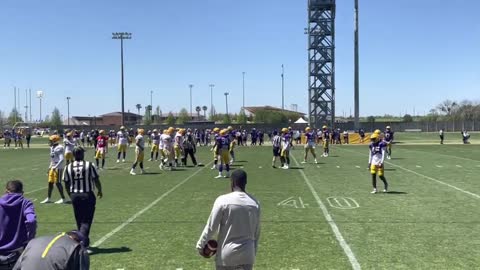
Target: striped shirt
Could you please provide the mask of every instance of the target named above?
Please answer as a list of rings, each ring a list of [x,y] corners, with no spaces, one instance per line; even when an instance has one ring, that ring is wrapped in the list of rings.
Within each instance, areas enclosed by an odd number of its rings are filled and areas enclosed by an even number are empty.
[[[65,168],[63,178],[65,182],[69,183],[70,189],[70,193],[87,193],[95,191],[95,186],[94,179],[98,179],[98,174],[95,168],[91,162],[85,161],[74,161]]]
[[[275,135],[273,139],[273,147],[278,148],[280,148],[281,144],[281,137],[279,135]]]

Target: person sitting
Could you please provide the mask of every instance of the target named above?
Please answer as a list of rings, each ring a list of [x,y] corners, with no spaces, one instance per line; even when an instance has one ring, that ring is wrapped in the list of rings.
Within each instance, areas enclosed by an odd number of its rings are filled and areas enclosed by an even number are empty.
[[[0,269],[12,269],[28,242],[35,237],[36,231],[36,216],[33,204],[30,200],[23,197],[23,183],[19,180],[13,180],[6,183],[6,192],[0,199]]]
[[[90,264],[88,252],[84,245],[85,237],[80,231],[71,231],[69,232],[64,232],[54,235],[41,237],[31,240],[18,260],[13,269],[14,270],[49,270],[53,269],[60,270],[87,270],[90,268]]]
[[[463,143],[465,144],[469,144],[469,142],[470,134],[465,130],[462,131],[462,135]]]

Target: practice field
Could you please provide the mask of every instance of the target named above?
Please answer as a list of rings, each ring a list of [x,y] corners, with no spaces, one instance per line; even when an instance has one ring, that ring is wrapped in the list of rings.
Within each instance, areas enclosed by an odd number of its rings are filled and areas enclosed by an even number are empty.
[[[296,146],[292,154],[292,170],[271,169],[271,147],[238,147],[236,153],[238,159],[233,169],[244,168],[249,175],[247,188],[261,203],[261,237],[255,269],[289,270],[336,269],[478,269],[480,265],[480,145],[438,144],[437,136],[403,141],[393,147],[393,158],[386,161],[386,176],[390,185],[390,193],[371,194],[371,180],[367,168],[368,146],[332,146],[330,158],[318,158],[319,164],[313,164],[310,156],[308,164],[299,164],[303,159],[303,147]],[[158,162],[145,162],[148,174],[133,176],[128,174],[133,158],[133,147],[129,151],[126,163],[116,164],[116,149],[109,150],[106,170],[101,172],[101,180],[104,187],[104,198],[97,200],[97,209],[91,235],[95,253],[91,256],[91,269],[174,269],[213,269],[214,259],[204,259],[197,254],[195,246],[216,197],[229,191],[229,180],[213,178],[218,172],[210,170],[212,154],[206,147],[201,147],[197,156],[206,167],[182,167],[177,171],[159,171]],[[26,196],[34,200],[38,217],[38,236],[76,228],[71,205],[39,204],[46,196],[46,176],[49,159],[49,150],[40,144],[29,150],[0,150],[1,167],[0,182],[2,187],[8,179],[18,178],[24,180]],[[86,158],[93,161],[93,150],[89,148]],[[449,143],[461,141],[459,134],[451,134],[458,136]],[[416,140],[424,140],[425,144],[413,145]],[[379,189],[383,189],[382,181],[378,181]],[[59,197],[55,189],[53,200]]]

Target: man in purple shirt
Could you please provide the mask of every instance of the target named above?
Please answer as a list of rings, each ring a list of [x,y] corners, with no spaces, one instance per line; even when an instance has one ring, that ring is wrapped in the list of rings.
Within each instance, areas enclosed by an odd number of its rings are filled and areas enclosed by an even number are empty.
[[[24,248],[30,240],[34,238],[36,233],[36,217],[33,203],[29,200],[23,197],[23,185],[21,181],[17,180],[13,180],[6,183],[6,192],[0,199],[0,266],[13,267],[17,258],[19,257]]]

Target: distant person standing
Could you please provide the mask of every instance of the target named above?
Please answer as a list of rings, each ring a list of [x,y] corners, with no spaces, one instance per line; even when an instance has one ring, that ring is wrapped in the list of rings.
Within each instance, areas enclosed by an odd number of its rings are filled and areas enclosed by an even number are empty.
[[[469,131],[463,130],[462,132],[462,136],[463,144],[469,144],[469,140],[470,136],[468,132]]]
[[[192,160],[193,165],[197,167],[197,162],[195,157],[196,151],[196,140],[194,139],[194,135],[192,134],[191,129],[187,129],[187,131],[183,144],[184,144],[183,149],[184,147],[184,155],[182,161],[183,165],[187,167],[187,162],[188,156],[190,156]]]
[[[55,202],[57,204],[61,204],[66,202],[65,195],[64,197],[63,187],[61,183],[60,174],[63,170],[64,164],[64,147],[59,144],[60,140],[60,136],[56,135],[50,135],[49,139],[51,147],[50,148],[50,156],[51,160],[48,172],[48,185],[47,198],[41,202],[42,204],[47,203],[51,203],[51,196],[53,191],[54,185],[56,185],[60,194],[61,199]]]
[[[360,128],[358,132],[360,137],[360,143],[364,143],[365,136],[365,132],[363,128]]]
[[[30,148],[31,136],[31,132],[29,129],[26,134],[27,149],[28,148]]]
[[[144,133],[145,133],[144,129],[138,129],[138,134],[135,138],[135,146],[136,144],[135,153],[135,160],[130,171],[131,176],[132,175],[136,175],[135,170],[137,165],[139,165],[141,171],[141,175],[145,173],[143,164],[144,158],[144,150],[145,146]]]
[[[75,147],[73,150],[73,154],[75,161],[65,167],[63,178],[67,192],[71,198],[78,231],[79,230],[85,238],[85,247],[89,247],[89,234],[95,211],[96,202],[95,191],[95,186],[98,191],[97,196],[102,199],[102,188],[96,168],[91,162],[84,160],[84,149],[81,147]]]
[[[272,141],[273,151],[272,168],[276,168],[276,166],[275,164],[277,159],[280,158],[281,154],[282,139],[281,136],[278,135],[278,131],[274,129],[273,133],[273,137]],[[283,161],[281,167],[283,167],[284,166]]]
[[[229,269],[249,270],[253,269],[257,252],[260,233],[260,206],[257,200],[252,196],[246,192],[247,176],[245,171],[240,169],[234,171],[231,176],[231,193],[226,194],[219,197],[215,200],[210,216],[197,244],[196,247],[200,254],[205,257],[203,250],[208,241],[215,239],[218,243],[218,247],[216,255],[216,270],[231,270]]]
[[[444,130],[442,129],[440,129],[439,134],[440,140],[440,144],[443,144],[444,140]]]

